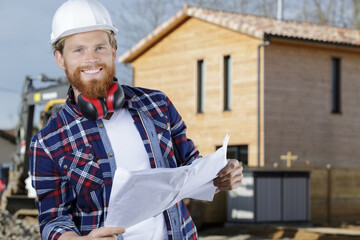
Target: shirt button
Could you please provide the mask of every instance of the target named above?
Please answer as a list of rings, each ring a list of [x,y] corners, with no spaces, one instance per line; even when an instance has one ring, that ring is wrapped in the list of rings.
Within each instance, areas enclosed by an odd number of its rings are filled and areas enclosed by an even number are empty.
[[[102,128],[105,126],[103,124],[99,124],[99,127]]]
[[[109,153],[109,157],[113,157],[114,156],[113,153]]]
[[[64,165],[63,168],[66,169],[68,168],[68,165]]]

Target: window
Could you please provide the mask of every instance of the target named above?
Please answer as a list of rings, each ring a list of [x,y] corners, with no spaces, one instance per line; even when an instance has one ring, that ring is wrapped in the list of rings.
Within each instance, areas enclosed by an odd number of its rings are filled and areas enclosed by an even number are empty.
[[[224,82],[224,111],[228,111],[231,110],[231,57],[229,56],[225,56],[224,59],[224,66],[223,68],[224,74],[223,78]]]
[[[202,60],[198,60],[197,63],[197,113],[203,113],[204,111],[204,89],[204,61]]]
[[[248,145],[238,145],[234,146],[228,146],[227,151],[227,159],[237,159],[243,165],[248,165]]]
[[[340,58],[332,58],[332,91],[332,113],[341,113],[341,71],[340,67],[341,67],[340,63],[341,63]]]

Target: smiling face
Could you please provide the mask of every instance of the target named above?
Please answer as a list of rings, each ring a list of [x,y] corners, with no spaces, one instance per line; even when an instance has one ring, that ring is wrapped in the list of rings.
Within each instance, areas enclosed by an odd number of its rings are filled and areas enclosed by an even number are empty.
[[[116,49],[111,46],[108,34],[104,31],[92,31],[90,32],[80,33],[72,35],[65,39],[64,47],[62,54],[58,51],[55,52],[56,61],[60,68],[64,69],[70,83],[78,92],[82,93],[85,97],[92,98],[106,97],[108,88],[111,86],[115,73],[115,67]]]

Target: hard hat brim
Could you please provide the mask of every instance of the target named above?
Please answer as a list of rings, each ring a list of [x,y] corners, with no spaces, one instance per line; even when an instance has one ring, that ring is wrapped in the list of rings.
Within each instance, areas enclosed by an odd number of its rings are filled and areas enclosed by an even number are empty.
[[[60,35],[55,38],[52,33],[50,43],[52,45],[62,38],[65,37],[75,34],[80,33],[93,31],[100,30],[111,30],[114,34],[115,36],[118,32],[118,29],[115,27],[107,25],[99,25],[101,24],[93,26],[85,27],[84,27],[68,30],[64,32]]]

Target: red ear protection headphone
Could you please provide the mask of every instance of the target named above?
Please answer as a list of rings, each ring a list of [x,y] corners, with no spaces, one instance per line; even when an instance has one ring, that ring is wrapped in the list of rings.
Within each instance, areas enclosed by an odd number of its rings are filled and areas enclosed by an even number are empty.
[[[78,95],[78,103],[79,109],[83,116],[90,120],[95,121],[104,118],[108,112],[113,112],[118,109],[122,107],[125,101],[124,93],[122,89],[115,81],[108,90],[106,98],[102,98],[92,99],[86,97],[81,94]]]

